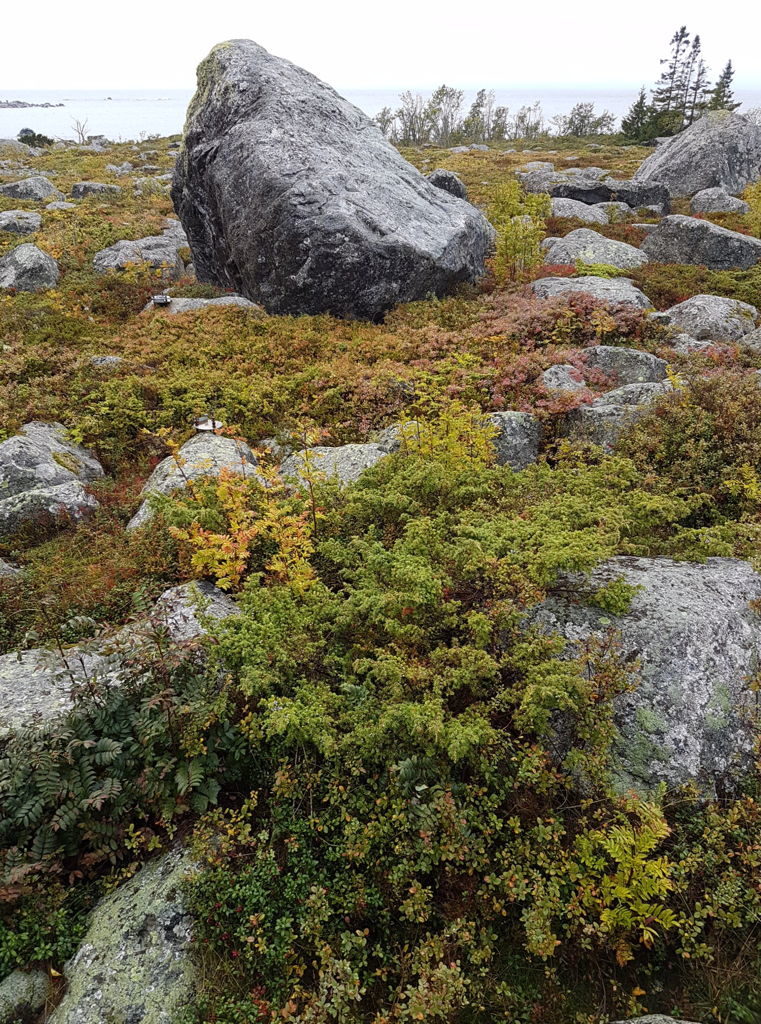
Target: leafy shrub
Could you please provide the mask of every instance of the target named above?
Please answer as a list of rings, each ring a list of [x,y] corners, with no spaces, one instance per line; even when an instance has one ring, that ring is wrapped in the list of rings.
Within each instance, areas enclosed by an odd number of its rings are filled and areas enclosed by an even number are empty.
[[[550,214],[550,197],[544,194],[524,193],[517,181],[511,181],[499,186],[489,210],[489,218],[497,230],[497,239],[495,247],[494,266],[498,279],[519,279],[534,267],[540,264],[542,256],[540,243],[545,234],[544,218]]]

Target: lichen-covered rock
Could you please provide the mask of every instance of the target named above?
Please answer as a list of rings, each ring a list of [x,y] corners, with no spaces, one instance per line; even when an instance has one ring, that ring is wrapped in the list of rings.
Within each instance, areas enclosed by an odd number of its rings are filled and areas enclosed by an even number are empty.
[[[701,294],[692,297],[672,307],[666,311],[669,323],[679,327],[697,340],[735,342],[754,331],[759,315],[758,309],[753,305],[734,299],[718,296]]]
[[[657,181],[667,185],[673,197],[690,196],[706,188],[722,187],[731,193],[740,192],[749,184],[761,178],[761,127],[738,113],[726,111],[709,112],[677,135],[664,141],[643,163],[635,174],[634,180],[643,183]]]
[[[622,386],[600,396],[590,404],[582,406],[565,415],[559,424],[559,434],[575,441],[582,441],[601,446],[604,450],[609,451],[614,447],[623,432],[631,426],[647,412],[649,404],[669,391],[672,386],[667,382],[647,382]]]
[[[546,299],[574,293],[582,293],[587,294],[600,301],[612,304],[622,304],[644,309],[651,308],[653,304],[643,292],[634,285],[631,279],[620,277],[608,278],[586,275],[573,278],[547,277],[535,280],[531,286],[532,290],[539,298]]]
[[[468,197],[466,187],[458,175],[451,171],[441,168],[437,168],[426,176],[428,181],[436,187],[444,190],[457,198],[467,201]]]
[[[0,212],[0,231],[4,231],[22,235],[31,234],[40,230],[42,223],[41,215],[32,211],[14,210]]]
[[[64,517],[79,519],[97,506],[97,501],[85,491],[83,484],[103,476],[102,466],[88,451],[70,440],[64,427],[58,423],[31,422],[22,428],[20,433],[0,443],[0,535],[12,535],[27,523]]]
[[[518,472],[537,460],[542,439],[542,430],[540,422],[532,414],[516,411],[502,411],[488,414],[485,419],[498,429],[492,441],[498,465],[508,465]]]
[[[495,234],[479,210],[435,186],[401,157],[369,118],[308,72],[271,54],[251,40],[237,40],[217,45],[198,69],[198,89],[188,111],[183,147],[176,164],[172,198],[189,239],[198,280],[215,283],[261,303],[270,312],[291,314],[329,312],[339,316],[376,320],[395,304],[445,293],[456,284],[480,277]]]
[[[30,243],[24,243],[11,250],[0,259],[0,289],[12,289],[17,291],[40,292],[54,288],[58,282],[59,272],[57,262],[49,255]]]
[[[761,262],[761,239],[726,229],[706,220],[682,215],[673,215],[664,218],[653,232],[649,233],[642,244],[642,250],[653,262],[701,265],[718,270],[747,269]]]
[[[599,205],[588,205],[577,200],[565,198],[552,198],[551,203],[551,216],[556,217],[575,218],[589,223],[608,224],[609,220],[607,211]]]
[[[16,199],[35,201],[50,200],[63,200],[64,196],[47,178],[41,175],[34,175],[18,181],[0,185],[0,196]]]
[[[690,204],[691,212],[695,214],[722,212],[730,212],[744,214],[748,212],[750,208],[749,204],[743,200],[731,195],[723,187],[715,187],[702,190],[694,195]]]
[[[60,201],[55,201],[48,203],[44,209],[53,211],[58,210],[69,210],[76,209],[76,204],[62,200]]]
[[[121,194],[122,190],[120,186],[114,184],[110,184],[92,181],[83,181],[74,184],[71,189],[72,198],[79,199],[91,196],[116,196]]]
[[[0,559],[0,579],[4,578],[9,579],[17,576],[20,572],[19,568],[1,558]]]
[[[604,264],[623,269],[634,269],[648,262],[648,256],[641,250],[627,243],[610,239],[589,228],[578,228],[559,240],[547,251],[546,262],[557,264],[573,264],[580,262],[591,264]]]
[[[193,1000],[195,977],[190,958],[192,919],[184,901],[181,882],[194,868],[189,852],[177,848],[147,864],[131,879],[97,904],[91,916],[87,933],[78,951],[65,967],[68,989],[62,1001],[49,1019],[49,1024],[175,1024]]]
[[[660,382],[666,378],[667,364],[664,360],[644,351],[625,347],[598,345],[585,349],[583,354],[586,364],[614,378],[618,384],[636,384],[646,382]]]
[[[297,452],[284,459],[280,467],[280,474],[287,479],[294,479],[301,483],[306,482],[306,476],[313,474],[320,479],[337,479],[343,486],[356,481],[365,470],[389,454],[388,449],[376,443],[350,444],[335,447],[317,446],[304,451]]]
[[[189,481],[218,476],[222,470],[245,476],[256,476],[257,459],[249,445],[234,438],[204,432],[196,434],[179,449],[178,458],[169,455],[154,470],[141,491],[144,499],[140,507],[128,524],[127,529],[134,529],[149,522],[153,515],[153,508],[149,499],[151,495],[168,494],[183,489]]]
[[[0,982],[0,1024],[30,1024],[37,1019],[44,1007],[51,992],[51,986],[48,974],[43,970],[38,969],[30,971],[15,970]]]
[[[618,635],[622,657],[629,662],[639,661],[639,688],[616,698],[616,723],[621,737],[616,746],[622,784],[646,790],[662,782],[674,787],[694,780],[711,794],[717,785],[737,775],[751,762],[753,746],[752,728],[746,714],[753,700],[751,681],[759,666],[761,650],[761,620],[751,604],[761,599],[761,578],[747,562],[726,558],[710,558],[703,564],[646,558],[615,557],[593,571],[590,580],[593,589],[620,577],[637,588],[627,613],[616,617],[563,596],[551,597],[536,615],[543,626],[564,636],[573,647],[612,630]]]
[[[761,352],[761,327],[760,327],[748,333],[745,334],[737,340],[742,348],[754,352]]]
[[[162,271],[162,276],[168,280],[175,280],[183,275],[184,265],[178,251],[185,245],[170,234],[163,234],[159,236],[150,236],[135,240],[122,240],[96,253],[93,259],[93,266],[96,272],[121,271],[132,265],[145,266]]]
[[[221,620],[238,614],[238,607],[231,598],[206,581],[172,587],[160,596],[147,619],[141,623],[131,624],[92,643],[84,643],[65,650],[64,654],[44,648],[36,648],[0,656],[0,739],[18,730],[44,726],[60,718],[72,708],[72,687],[95,677],[118,686],[125,654],[131,659],[138,648],[146,643],[146,634],[154,634],[159,627],[174,644],[188,643],[206,635],[206,620]]]
[[[586,386],[581,372],[571,364],[556,364],[543,371],[541,377],[543,386],[548,390],[575,391],[584,390]]]

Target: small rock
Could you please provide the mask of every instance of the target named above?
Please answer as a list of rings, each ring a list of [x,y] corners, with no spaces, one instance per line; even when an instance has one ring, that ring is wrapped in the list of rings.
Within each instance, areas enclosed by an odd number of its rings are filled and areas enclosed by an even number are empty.
[[[98,368],[113,369],[122,364],[124,358],[113,355],[95,355],[90,358],[91,365]]]
[[[12,210],[10,211],[0,212],[0,230],[22,235],[31,234],[41,229],[42,222],[41,216],[37,213],[19,210]]]
[[[121,177],[131,173],[134,169],[133,165],[130,162],[126,161],[119,165],[109,164],[105,165],[105,171],[115,176]]]
[[[612,450],[622,433],[646,413],[649,404],[672,388],[668,382],[625,385],[601,396],[592,403],[578,408],[567,414],[559,424],[559,434],[575,441],[583,441],[598,445],[607,451]]]
[[[497,427],[498,432],[492,442],[496,455],[497,465],[508,465],[517,471],[524,469],[538,458],[542,437],[541,423],[535,417],[527,413],[515,411],[504,411],[488,414],[485,419]]]
[[[53,258],[31,243],[25,243],[13,249],[0,259],[0,288],[13,289],[17,291],[40,292],[55,288],[59,278],[58,264]]]
[[[188,298],[173,298],[167,306],[162,307],[165,312],[174,315],[209,308],[224,306],[237,306],[261,311],[261,307],[240,295],[231,295],[210,299]],[[150,301],[143,310],[147,311],[155,308],[154,303]]]
[[[46,205],[45,209],[50,210],[70,210],[76,208],[76,204],[65,201],[55,201]]]
[[[0,579],[5,578],[12,578],[18,576],[22,570],[1,558],[0,559]]]
[[[31,1024],[44,1008],[51,991],[50,979],[46,971],[38,969],[30,971],[15,970],[0,982],[0,1024]]]
[[[96,253],[93,259],[93,266],[96,272],[105,273],[111,270],[121,271],[132,265],[141,265],[162,271],[164,277],[170,280],[177,280],[183,275],[184,265],[178,251],[184,245],[170,235],[152,236],[132,241],[122,240],[107,248]]]
[[[53,186],[45,176],[35,175],[16,182],[0,185],[0,196],[24,200],[64,200],[63,194]]]
[[[761,326],[738,339],[741,347],[743,349],[755,352],[761,352]]]
[[[592,208],[604,211],[607,215],[610,223],[614,223],[619,222],[632,215],[632,208],[623,202],[617,201],[610,201],[597,204]]]
[[[550,277],[537,279],[531,286],[534,294],[543,299],[575,293],[587,294],[600,301],[612,304],[623,304],[645,309],[652,307],[652,303],[643,292],[636,288],[631,280],[623,277],[607,278],[592,276],[580,276],[573,278],[562,278]]]
[[[466,187],[460,178],[454,172],[440,168],[438,168],[427,175],[428,181],[433,185],[449,193],[457,198],[467,201],[467,191]]]
[[[690,204],[691,212],[695,214],[722,212],[730,212],[744,214],[748,212],[750,208],[748,203],[731,195],[723,187],[715,187],[702,190],[694,195]]]
[[[122,190],[120,186],[116,185],[91,181],[84,181],[73,184],[71,194],[74,198],[79,199],[91,196],[113,196],[121,194]]]
[[[714,295],[696,295],[674,306],[667,310],[668,322],[681,328],[697,340],[735,342],[754,331],[759,314],[756,307],[738,300]]]
[[[716,346],[714,342],[696,339],[689,334],[684,332],[680,332],[667,341],[673,348],[675,352],[682,354],[688,354],[707,350]]]
[[[579,370],[571,364],[556,364],[543,371],[541,377],[544,387],[548,390],[573,391],[585,390],[586,385]]]

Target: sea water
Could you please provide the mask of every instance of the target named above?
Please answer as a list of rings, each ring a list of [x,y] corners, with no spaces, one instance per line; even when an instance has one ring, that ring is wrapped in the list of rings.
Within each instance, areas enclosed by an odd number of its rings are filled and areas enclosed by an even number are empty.
[[[103,135],[115,141],[140,140],[153,136],[166,136],[182,132],[188,102],[193,94],[193,89],[161,90],[18,90],[0,87],[0,100],[19,100],[31,103],[59,103],[64,105],[48,108],[0,109],[0,138],[15,138],[21,129],[27,128],[57,139],[74,139],[77,134],[77,126],[84,126],[85,135]],[[597,91],[549,88],[522,89],[505,87],[495,89],[497,104],[508,106],[512,115],[522,106],[540,102],[546,121],[558,114],[566,114],[576,102],[594,102],[597,113],[607,109],[619,120],[627,111],[636,97],[638,88],[613,90],[601,88]],[[338,89],[344,96],[372,117],[385,106],[396,109],[402,88],[381,90]],[[743,101],[743,109],[761,106],[761,90],[737,90],[736,99]],[[475,90],[465,90],[464,109],[475,98]]]

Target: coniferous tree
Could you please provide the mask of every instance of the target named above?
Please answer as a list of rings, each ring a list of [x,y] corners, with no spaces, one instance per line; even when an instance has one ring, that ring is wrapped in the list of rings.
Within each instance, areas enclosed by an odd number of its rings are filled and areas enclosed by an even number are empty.
[[[720,75],[715,85],[708,95],[707,109],[735,111],[742,103],[734,101],[732,86],[734,71],[731,60],[729,60]]]
[[[643,85],[638,96],[621,123],[621,130],[625,137],[638,142],[646,141],[654,136],[653,127],[655,112],[653,105],[648,101],[646,90]]]
[[[662,60],[660,64],[665,65],[653,94],[653,103],[659,113],[669,113],[678,109],[683,95],[685,70],[686,63],[689,59],[690,35],[685,26],[681,26],[675,33],[671,40],[671,52],[670,57]]]

